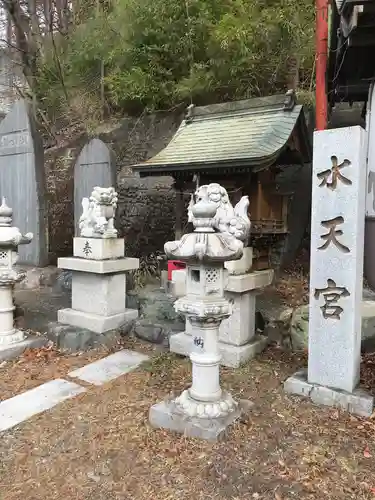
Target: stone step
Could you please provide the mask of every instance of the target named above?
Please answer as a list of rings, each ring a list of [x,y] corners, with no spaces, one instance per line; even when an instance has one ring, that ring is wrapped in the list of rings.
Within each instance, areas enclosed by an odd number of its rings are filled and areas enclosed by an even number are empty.
[[[60,379],[56,379],[41,385],[35,388],[6,400],[0,403],[0,431],[4,431],[13,427],[33,416],[52,408],[61,402],[71,398],[81,393],[85,392],[85,389],[77,384]]]
[[[148,360],[148,356],[140,353],[128,350],[122,350],[107,357],[80,368],[69,373],[68,375],[73,378],[77,378],[88,383],[98,386],[102,385],[137,368],[141,363]]]

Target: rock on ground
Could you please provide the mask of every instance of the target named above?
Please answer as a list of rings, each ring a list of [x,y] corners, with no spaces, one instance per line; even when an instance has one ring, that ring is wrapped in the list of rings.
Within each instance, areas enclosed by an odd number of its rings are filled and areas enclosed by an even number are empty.
[[[176,299],[171,295],[167,293],[161,288],[154,285],[149,285],[140,291],[138,297],[140,308],[140,319],[136,322],[134,330],[135,335],[141,339],[153,343],[163,345],[169,349],[169,337],[175,333],[184,331],[185,327],[185,318],[176,313],[173,306]]]
[[[57,348],[71,352],[85,351],[99,346],[104,345],[109,347],[114,344],[122,337],[130,334],[134,326],[134,320],[130,320],[117,329],[102,333],[95,333],[90,330],[62,324],[56,322],[52,322],[48,325],[47,336],[49,340],[53,341]]]

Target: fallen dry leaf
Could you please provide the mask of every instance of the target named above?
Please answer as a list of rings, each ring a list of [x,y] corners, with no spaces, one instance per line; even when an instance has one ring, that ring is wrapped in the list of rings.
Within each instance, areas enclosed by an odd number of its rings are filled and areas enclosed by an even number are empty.
[[[357,449],[357,459],[366,447],[369,454],[375,453],[375,423],[353,418],[341,410],[336,421],[331,420],[332,409],[314,406],[310,402],[285,396],[281,382],[306,363],[306,359],[279,349],[269,348],[250,363],[235,370],[222,370],[222,385],[229,388],[235,397],[254,401],[254,409],[249,413],[252,427],[251,433],[245,425],[231,425],[226,441],[214,443],[184,437],[170,431],[154,429],[148,423],[148,412],[151,405],[162,400],[171,392],[178,394],[191,383],[191,366],[188,360],[175,359],[168,354],[162,363],[153,359],[150,371],[139,370],[99,387],[88,386],[85,393],[45,412],[3,435],[0,444],[1,483],[7,500],[38,499],[59,500],[63,497],[82,500],[120,499],[121,491],[134,500],[168,500],[179,498],[186,500],[201,500],[206,498],[242,500],[310,500],[314,499],[335,500],[375,500],[375,472],[371,459],[356,460],[347,451]],[[104,351],[73,356],[65,355],[43,361],[43,357],[34,358],[21,365],[11,362],[1,370],[3,393],[10,395],[60,376],[64,378],[68,372],[106,355]],[[362,381],[371,385],[372,375],[364,358],[361,371]],[[125,347],[139,351],[142,346],[127,338]]]
[[[366,446],[365,451],[364,449],[363,456],[366,458],[371,458],[372,456],[369,450],[368,446]]]

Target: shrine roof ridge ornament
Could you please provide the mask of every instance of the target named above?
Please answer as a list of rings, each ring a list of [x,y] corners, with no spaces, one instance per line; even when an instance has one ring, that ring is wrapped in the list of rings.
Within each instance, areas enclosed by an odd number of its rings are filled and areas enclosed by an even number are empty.
[[[158,175],[162,172],[170,174],[183,171],[198,171],[225,168],[262,169],[272,165],[286,148],[293,133],[297,132],[304,162],[311,162],[311,146],[303,106],[296,103],[295,92],[289,91],[285,94],[197,107],[191,104],[188,108],[186,115],[177,131],[167,146],[152,158],[143,163],[131,166],[135,172],[139,172],[141,176]]]

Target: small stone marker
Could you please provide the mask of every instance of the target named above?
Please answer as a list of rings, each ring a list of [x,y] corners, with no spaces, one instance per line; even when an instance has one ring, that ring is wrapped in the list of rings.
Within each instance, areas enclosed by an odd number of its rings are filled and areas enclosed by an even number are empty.
[[[142,363],[150,358],[146,355],[128,350],[123,350],[118,352],[69,373],[70,377],[79,379],[98,386],[102,385],[137,368]]]
[[[75,236],[79,236],[79,221],[82,211],[82,207],[81,203],[83,198],[93,191],[94,187],[99,186],[116,186],[116,170],[115,159],[113,154],[104,142],[96,138],[85,145],[80,154],[75,165],[74,174],[74,208]]]
[[[29,231],[33,233],[35,239],[28,245],[24,245],[19,252],[19,263],[39,266],[44,266],[48,264],[47,230],[46,211],[46,198],[43,145],[40,135],[37,130],[29,106],[25,100],[19,100],[13,106],[10,112],[0,124],[0,196],[5,197],[14,210],[14,225],[20,228],[22,233]]]
[[[366,177],[365,148],[365,132],[360,126],[314,132],[314,145],[311,240],[309,340],[308,381],[302,382],[300,373],[286,381],[285,389],[290,392],[308,395],[315,402],[344,408],[355,413],[364,414],[365,410],[371,415],[372,407],[367,398],[362,405],[363,394],[356,390],[359,380],[361,337],[361,313]],[[339,391],[340,398],[334,396]]]
[[[4,431],[13,427],[33,416],[38,414],[55,406],[64,400],[69,399],[81,393],[85,392],[85,389],[77,384],[60,379],[56,379],[4,401],[0,402],[0,431]]]

